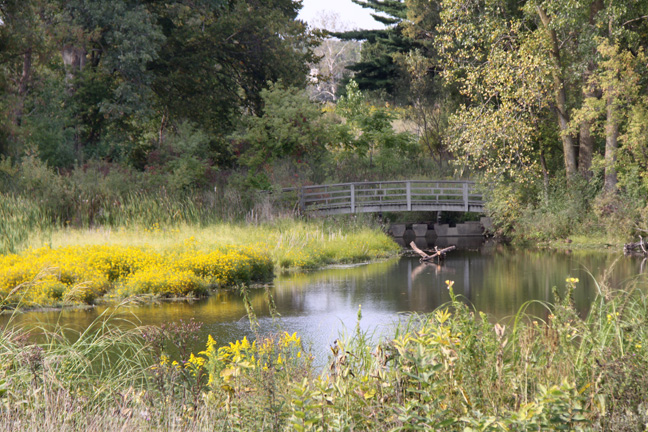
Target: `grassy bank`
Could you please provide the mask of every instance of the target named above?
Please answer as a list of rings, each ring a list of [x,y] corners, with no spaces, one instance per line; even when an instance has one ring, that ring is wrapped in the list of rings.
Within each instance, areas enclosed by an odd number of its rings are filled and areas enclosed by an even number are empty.
[[[6,430],[337,430],[602,430],[643,430],[648,419],[645,370],[648,365],[648,300],[645,280],[631,282],[623,291],[611,291],[602,286],[586,317],[581,317],[571,304],[571,292],[579,287],[577,279],[569,278],[564,289],[557,290],[555,304],[546,304],[547,315],[539,317],[526,316],[523,307],[515,317],[495,324],[454,296],[452,282],[448,281],[452,301],[431,314],[412,318],[389,338],[374,346],[359,329],[335,344],[325,370],[315,369],[297,334],[257,335],[256,341],[206,341],[203,352],[189,351],[200,324],[189,322],[127,330],[105,317],[70,342],[63,329],[46,332],[46,343],[34,344],[26,334],[5,329],[0,335],[0,427]]]
[[[134,228],[78,230],[64,229],[33,236],[30,240],[31,247],[18,254],[11,254],[0,257],[0,298],[3,305],[42,306],[66,304],[91,303],[100,298],[118,299],[133,295],[150,294],[166,297],[204,296],[210,289],[235,286],[242,283],[265,282],[271,279],[274,271],[286,269],[306,269],[320,267],[328,264],[360,262],[394,255],[398,250],[397,244],[379,230],[349,223],[336,225],[313,222],[303,222],[290,219],[263,225],[216,224],[205,227],[182,225],[167,228],[156,224],[146,227]]]

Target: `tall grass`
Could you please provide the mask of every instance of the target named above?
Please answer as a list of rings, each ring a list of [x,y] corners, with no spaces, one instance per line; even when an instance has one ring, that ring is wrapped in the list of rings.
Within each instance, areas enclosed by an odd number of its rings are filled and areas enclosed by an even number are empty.
[[[222,183],[208,189],[188,188],[173,183],[170,178],[162,173],[140,172],[117,165],[96,162],[76,168],[64,174],[56,172],[34,157],[26,157],[19,163],[4,159],[0,161],[0,212],[3,217],[0,238],[0,253],[14,252],[23,248],[30,237],[46,237],[50,231],[68,227],[77,228],[99,228],[108,229],[159,226],[167,228],[174,228],[180,225],[203,226],[225,221],[254,224],[296,214],[296,198],[281,194],[247,189],[241,185]]]
[[[28,240],[30,233],[35,232],[47,232],[50,227],[48,216],[37,204],[30,200],[23,197],[17,197],[12,195],[0,194],[0,254],[10,253],[18,251]]]
[[[30,430],[316,430],[643,430],[648,419],[648,378],[645,373],[648,362],[648,299],[645,280],[629,281],[626,289],[614,292],[601,283],[599,296],[593,301],[588,316],[580,317],[570,299],[579,282],[569,277],[552,304],[545,304],[547,315],[527,316],[525,306],[511,319],[494,323],[454,294],[452,281],[447,281],[452,301],[428,315],[414,315],[391,336],[375,345],[359,325],[347,336],[341,336],[332,347],[328,365],[322,370],[315,369],[297,334],[257,335],[257,339],[218,344],[210,337],[203,352],[190,354],[186,344],[199,324],[182,322],[160,328],[138,328],[106,314],[89,329],[70,337],[66,329],[37,329],[35,338],[7,327],[0,334],[0,425],[4,430],[19,429]]]
[[[196,248],[206,251],[220,248],[224,245],[253,246],[261,251],[269,254],[278,269],[293,268],[312,268],[334,263],[349,263],[366,261],[395,255],[400,249],[372,220],[356,221],[349,219],[324,221],[320,220],[307,221],[291,218],[282,218],[269,222],[251,225],[223,222],[203,226],[183,223],[168,226],[155,222],[147,225],[115,228],[105,227],[86,229],[65,229],[49,232],[46,237],[33,236],[27,244],[33,248],[40,247],[45,243],[54,248],[91,245],[122,245],[151,248],[162,253],[171,250],[175,250],[188,239],[192,239]]]
[[[146,372],[152,361],[140,335],[142,331],[132,322],[119,321],[111,312],[105,312],[88,328],[80,332],[58,326],[53,328],[13,329],[11,321],[0,333],[0,378],[3,406],[0,410],[0,427],[4,430],[90,430],[101,424],[109,425],[124,419],[123,404],[131,397],[136,397],[135,389],[141,390],[145,388],[148,378]]]

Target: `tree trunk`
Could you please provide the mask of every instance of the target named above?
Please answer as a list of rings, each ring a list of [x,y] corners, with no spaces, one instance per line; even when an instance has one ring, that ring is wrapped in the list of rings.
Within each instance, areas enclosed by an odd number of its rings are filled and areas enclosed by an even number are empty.
[[[591,168],[594,146],[594,139],[591,133],[592,122],[587,120],[583,120],[580,125],[579,142],[579,154],[578,165],[579,171],[583,177],[590,179],[592,175]]]
[[[72,82],[78,72],[82,70],[86,63],[86,48],[69,45],[67,45],[61,48],[61,55],[63,60],[65,71],[65,81],[68,94],[71,95],[74,91]]]
[[[591,133],[594,121],[590,119],[583,119],[580,124],[579,133],[579,171],[586,179],[590,179],[592,175],[591,167],[594,150],[595,140]],[[588,65],[587,71],[584,77],[584,85],[583,94],[584,100],[583,105],[586,105],[588,100],[599,99],[602,95],[601,89],[588,83],[590,77],[593,73],[596,67],[591,61]]]
[[[549,176],[546,161],[544,154],[544,151],[541,147],[540,154],[540,160],[542,169],[543,177],[543,194],[546,203],[549,199]]]
[[[568,178],[573,176],[577,171],[576,149],[574,144],[574,140],[568,131],[569,123],[569,118],[566,100],[566,84],[562,74],[562,70],[560,56],[560,50],[557,36],[555,31],[549,27],[550,19],[542,8],[538,6],[537,11],[545,28],[546,28],[551,39],[552,47],[551,54],[555,63],[555,70],[553,74],[556,110],[561,136],[563,146],[565,170]]]
[[[79,47],[71,45],[66,45],[61,48],[61,54],[64,65],[66,93],[70,97],[75,93],[74,80],[78,73],[85,67],[87,60],[87,52],[84,47]],[[74,139],[74,147],[76,156],[79,161],[83,161],[82,145],[79,132],[79,128],[78,124],[75,128]]]
[[[608,95],[606,99],[606,119],[605,132],[606,136],[605,157],[604,191],[610,193],[616,193],[618,180],[615,166],[617,157],[616,154],[618,146],[619,125],[614,106],[614,90],[608,87]]]
[[[606,137],[605,154],[605,164],[604,183],[603,190],[607,193],[616,193],[618,180],[617,175],[616,166],[619,130],[619,116],[615,107],[615,103],[618,97],[617,92],[619,89],[613,84],[606,85],[606,118],[605,133]],[[609,38],[610,46],[614,46],[613,31],[613,20],[610,18],[608,25]],[[613,66],[609,68],[610,75],[615,77],[614,81],[619,78],[619,72]]]
[[[579,138],[579,156],[578,165],[579,171],[586,179],[590,179],[592,175],[591,167],[594,150],[594,138],[591,134],[592,127],[594,122],[591,120],[583,120],[580,125]],[[590,77],[596,69],[595,63],[591,61],[587,65],[587,70],[584,77],[584,88],[583,93],[585,105],[589,98],[601,98],[601,93],[600,89],[592,88],[588,82]],[[590,5],[589,27],[595,28],[596,23],[595,19],[598,14],[604,7],[603,0],[594,0]],[[592,50],[592,58],[596,57],[596,49]]]
[[[32,64],[32,50],[30,47],[23,55],[23,61],[22,72],[18,87],[18,96],[15,108],[14,109],[13,122],[15,126],[19,126],[22,121],[24,105],[24,100],[28,90],[28,85],[31,78]]]

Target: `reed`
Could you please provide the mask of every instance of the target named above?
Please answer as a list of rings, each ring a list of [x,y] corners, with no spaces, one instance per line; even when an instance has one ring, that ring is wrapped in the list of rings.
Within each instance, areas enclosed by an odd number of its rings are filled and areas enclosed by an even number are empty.
[[[40,209],[34,202],[23,197],[17,197],[12,195],[0,194],[0,254],[10,253],[18,251],[28,239],[31,232],[38,231],[46,231],[49,227],[47,214]]]

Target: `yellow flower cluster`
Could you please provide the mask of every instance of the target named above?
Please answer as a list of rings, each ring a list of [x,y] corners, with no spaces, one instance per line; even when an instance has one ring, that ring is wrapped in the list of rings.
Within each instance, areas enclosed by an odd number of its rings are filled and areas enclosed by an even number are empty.
[[[274,370],[278,372],[290,373],[289,368],[296,365],[295,361],[303,358],[301,346],[301,340],[296,333],[290,334],[285,332],[277,338],[268,337],[262,340],[260,344],[254,342],[250,343],[246,337],[216,349],[216,341],[209,335],[206,350],[199,353],[206,360],[199,365],[205,366],[209,374],[209,385],[218,385],[222,388],[229,389],[235,380],[245,376],[247,372]]]
[[[27,305],[49,305],[64,302],[92,302],[96,297],[106,294],[120,296],[142,293],[149,293],[166,296],[181,296],[203,294],[208,287],[227,286],[242,282],[267,279],[272,275],[273,265],[269,257],[251,247],[228,247],[223,250],[207,252],[196,250],[192,241],[186,243],[170,253],[163,254],[144,248],[120,246],[81,246],[52,249],[47,247],[28,250],[24,253],[0,256],[0,302]]]
[[[123,286],[117,289],[117,294],[119,297],[127,295],[146,293],[168,296],[185,296],[189,294],[202,294],[206,289],[204,282],[192,272],[180,270],[163,266],[155,266],[153,267],[144,269],[129,276],[124,280]]]
[[[227,286],[257,278],[270,275],[272,271],[273,265],[269,257],[250,247],[238,247],[236,250],[232,249],[225,252],[219,250],[208,252],[193,250],[184,251],[173,256],[174,267],[178,269],[191,272],[212,285]]]
[[[609,324],[611,322],[618,319],[620,313],[616,312],[612,314],[607,314],[607,320]]]

